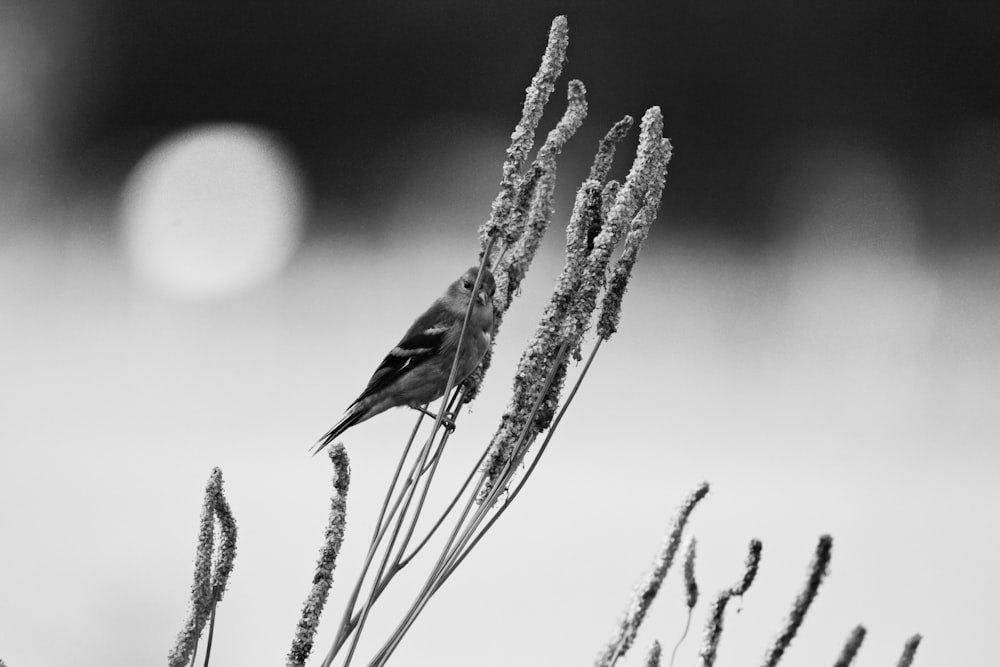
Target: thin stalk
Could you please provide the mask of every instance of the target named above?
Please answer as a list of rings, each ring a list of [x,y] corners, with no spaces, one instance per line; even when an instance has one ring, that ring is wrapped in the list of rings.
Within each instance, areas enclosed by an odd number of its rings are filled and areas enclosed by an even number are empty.
[[[480,505],[479,510],[474,518],[477,526],[488,511],[492,508],[506,488],[512,478],[517,467],[522,461],[527,452],[524,447],[528,432],[527,427],[520,435],[512,450],[511,456],[497,477],[490,494]],[[530,425],[533,421],[550,386],[559,367],[565,359],[568,349],[567,345],[563,343],[557,352],[556,358],[546,378],[541,392],[533,405],[532,410],[526,423]],[[593,357],[591,356],[565,404],[557,416],[543,441],[542,449],[547,444],[586,372]],[[505,503],[510,501],[509,496]],[[596,354],[596,349],[592,354]]]
[[[452,386],[457,370],[458,362],[464,336],[471,314],[474,302],[470,301],[460,335],[455,357],[451,370],[451,374],[446,391],[449,391]],[[495,241],[495,237],[491,237],[486,247],[483,252],[476,283],[471,294],[477,294],[483,277],[485,264],[487,261],[493,245]],[[441,557],[432,572],[436,572],[444,556],[451,544],[460,525],[459,524],[446,545]],[[440,410],[434,427],[438,427],[444,414]],[[469,506],[468,505],[463,513],[462,521],[468,512]],[[442,410],[445,406],[444,401],[442,403]]]
[[[417,522],[421,513],[439,461],[449,438],[451,432],[446,430],[442,437],[431,463],[429,465],[430,470],[426,475],[426,479],[415,509],[413,516],[403,540],[400,544],[396,557],[393,563],[393,570],[397,567],[411,539],[416,527]],[[464,388],[460,388],[455,394],[456,400],[464,395]],[[421,475],[425,474],[423,469]]]
[[[370,665],[374,667],[385,663],[432,596],[440,587],[482,535],[476,536],[471,546],[464,548],[501,492],[502,484],[495,484],[489,499],[481,504],[470,523],[462,533],[462,537],[452,551],[452,546],[485,479],[484,472],[475,493],[471,495],[463,513],[428,580],[409,612],[380,651]],[[567,352],[567,347],[564,343],[560,348],[526,421],[526,426],[514,448],[513,454],[498,479],[504,480],[511,469],[518,450],[526,439],[529,428]],[[595,347],[582,374],[567,401],[571,400],[596,351]],[[553,430],[565,411],[565,404],[552,426]],[[513,498],[513,494],[497,512],[501,513]],[[499,514],[495,514],[487,527],[491,526]],[[544,444],[548,442],[551,430]]]
[[[206,644],[206,650],[204,663],[203,667],[208,667],[209,665],[211,651],[214,635],[214,628],[216,616],[217,597],[213,601],[211,611],[209,627],[209,632]]]
[[[383,660],[388,658],[392,651],[386,652],[392,642],[398,643],[396,635],[401,629],[403,633],[410,625],[405,622],[416,609],[423,607],[420,603],[431,584],[435,575],[447,556],[449,549],[466,518],[472,505],[475,501],[476,493],[471,494],[447,543],[418,597],[391,638],[376,655],[369,667],[384,664]],[[486,477],[486,471],[480,473],[480,479],[477,488],[481,487]]]
[[[455,410],[455,405],[460,396],[464,396],[465,389],[467,388],[463,385],[458,392],[454,394],[452,399],[448,405],[446,414],[453,422],[455,417],[457,417],[457,412],[453,413]],[[443,448],[439,447],[432,458],[432,462],[433,464],[433,459],[440,456]],[[426,467],[420,471],[421,476],[426,473],[428,468]]]
[[[590,353],[580,374],[548,431],[534,458],[518,484],[476,537],[472,541],[467,548],[448,569],[441,581],[442,584],[458,566],[514,500],[528,480],[548,445],[556,429],[576,394],[594,359],[603,339],[598,339]]]
[[[403,495],[410,485],[412,480],[408,479],[396,500],[388,516],[389,517],[385,524],[381,526],[380,531],[369,547],[362,569],[362,573],[355,586],[348,604],[345,609],[344,616],[337,634],[322,664],[323,667],[329,667],[338,652],[345,642],[357,623],[358,614],[351,616],[366,574],[377,550],[378,545],[384,537],[391,521],[403,499]]]
[[[375,582],[382,578],[409,508],[416,490],[416,479],[411,477],[412,484],[407,485],[402,494],[404,499],[387,545],[380,565],[375,577]],[[375,587],[373,586],[362,610],[360,619],[355,628],[344,666],[348,667],[355,652],[364,626],[374,600]],[[415,469],[416,473],[423,468],[434,440],[433,433],[421,450]],[[437,420],[441,421],[443,415],[439,414]]]
[[[343,632],[339,633],[336,639],[328,657],[331,661],[359,622],[363,611],[352,611],[361,587],[360,581],[354,590],[351,602],[348,608],[352,613],[350,617],[345,616],[343,626]],[[413,476],[416,471],[416,464],[415,464],[397,498],[389,514],[389,518],[383,526],[367,556],[364,566],[365,572],[369,568],[375,552],[375,547],[383,538],[391,520],[403,499],[403,494],[413,483]],[[412,554],[401,563],[394,563],[388,572],[380,573],[380,578],[373,584],[372,605],[378,598],[398,572],[403,568],[422,546],[422,543]],[[436,461],[440,456],[440,446],[431,459]],[[430,466],[423,469],[418,477],[422,476]]]
[[[679,648],[685,639],[689,631],[691,623],[692,614],[692,610],[689,609],[686,623],[682,634],[673,649],[670,660],[669,667],[673,667],[675,662],[676,655]]]
[[[544,452],[561,420],[576,394],[594,359],[603,339],[598,339],[590,353],[580,375],[571,390],[565,402],[553,422],[535,457],[519,483],[510,494],[504,504],[500,506],[484,527],[472,540],[468,547],[461,552],[447,567],[436,580],[430,593],[431,596],[438,590],[464,560],[471,551],[515,499],[535,468],[540,458]],[[384,664],[401,639],[401,635],[384,656],[381,662],[372,662],[373,667]],[[420,610],[424,607],[422,603]]]
[[[527,419],[525,428],[520,435],[512,450],[511,456],[497,477],[490,494],[480,505],[458,544],[449,556],[448,561],[453,560],[456,554],[466,546],[475,530],[482,522],[486,515],[492,508],[512,477],[524,454],[523,450],[530,428],[552,382],[567,353],[567,347],[564,342],[560,347]]]
[[[461,496],[462,491],[467,487],[473,476],[485,458],[486,452],[485,450],[476,465],[472,470],[456,496],[452,500],[448,507],[420,543],[392,570],[378,583],[373,598],[377,600],[397,573],[403,569],[423,548],[436,531],[442,524]],[[360,618],[361,612],[359,611],[351,618],[346,627],[349,634]]]
[[[491,263],[491,268],[495,268],[499,266],[507,252],[511,244],[502,243],[500,249],[497,253],[496,257]]]
[[[408,454],[424,417],[424,413],[418,412],[418,417],[403,452],[386,493],[380,513],[378,517],[372,539],[374,541],[380,530],[388,506]]]
[[[418,472],[424,468],[432,445],[442,424],[451,394],[456,384],[457,373],[465,336],[475,303],[475,299],[470,299],[460,332],[452,365],[441,403],[430,435],[425,445],[421,450],[417,467]],[[396,522],[376,578],[377,583],[382,577],[416,489],[419,476],[407,490],[406,497]],[[355,630],[344,667],[348,667],[355,651],[364,625],[373,602],[376,588],[374,584]],[[491,236],[484,248],[472,294],[477,294],[482,285],[488,259],[496,240],[496,236]],[[419,517],[416,513],[412,520],[414,524]]]
[[[484,461],[488,452],[485,448],[479,459],[454,497],[433,526],[426,535],[410,554],[402,559],[399,565],[402,567],[412,560],[427,543],[442,524],[455,506]]]
[[[355,623],[354,610],[357,600],[371,564],[378,547],[385,535],[391,522],[403,499],[407,490],[412,483],[412,479],[415,469],[411,471],[388,515],[386,515],[386,509],[390,501],[400,473],[416,435],[417,429],[424,416],[421,412],[401,457],[395,474],[386,495],[382,510],[376,525],[376,531],[372,538],[363,566],[344,611],[339,628],[331,648],[323,662],[323,667],[328,667],[345,642]]]
[[[190,663],[190,667],[194,667],[195,665],[197,655],[199,640],[200,642],[200,633],[195,639],[194,649],[193,649]]]

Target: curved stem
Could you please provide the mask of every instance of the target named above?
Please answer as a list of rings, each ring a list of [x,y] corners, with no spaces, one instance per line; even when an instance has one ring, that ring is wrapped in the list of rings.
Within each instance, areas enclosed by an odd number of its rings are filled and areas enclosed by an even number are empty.
[[[408,485],[401,495],[405,497],[382,560],[374,581],[379,582],[383,577],[396,541],[416,490],[416,486],[423,471],[434,442],[443,422],[446,411],[451,401],[451,394],[456,384],[458,368],[464,343],[475,301],[471,298],[466,310],[449,376],[438,412],[428,440],[420,452],[412,485]],[[373,585],[354,632],[344,667],[348,667],[358,644],[362,630],[376,595],[377,586]],[[495,236],[489,239],[483,252],[472,294],[477,294],[482,285],[489,256],[496,240]],[[428,484],[426,484],[405,540],[411,536],[426,494]],[[431,468],[431,476],[436,466],[435,462]],[[442,448],[448,436],[442,438]],[[461,389],[456,394],[463,393]]]
[[[411,483],[401,493],[402,505],[387,546],[375,578],[376,582],[382,578],[385,571],[397,538],[416,489],[416,482],[432,447],[434,437],[433,433],[421,450],[415,469],[415,477],[410,478]],[[360,619],[355,628],[344,666],[348,667],[355,652],[364,626],[374,600],[375,587],[373,586],[371,591],[362,610]],[[441,421],[442,415],[438,414],[437,422]]]
[[[468,547],[449,566],[435,590],[443,583],[460,564],[515,499],[531,475],[544,452],[561,420],[576,394],[600,346],[602,339],[598,339],[588,358],[580,375],[554,421],[531,464],[520,481],[503,504],[471,542]]]
[[[689,631],[690,627],[693,609],[689,608],[686,622],[684,630],[681,636],[675,645],[672,652],[669,664],[669,667],[673,667],[675,662],[676,655],[679,648],[685,639]]]
[[[202,667],[209,667],[210,658],[214,635],[214,628],[216,616],[217,598],[213,599],[211,611],[209,627],[209,631],[206,643],[205,659]]]
[[[418,416],[413,429],[407,442],[386,493],[373,535],[373,540],[379,534],[385,514],[387,508],[405,462],[425,414],[418,412]]]
[[[349,604],[346,609],[341,628],[322,666],[329,667],[333,659],[346,642],[365,614],[364,609],[355,613],[354,608],[363,580],[364,574],[368,571],[377,549],[388,529],[389,524],[396,513],[405,496],[406,491],[413,485],[415,476],[418,480],[430,469],[430,465],[422,468],[417,475],[418,460],[414,464],[384,524],[380,525],[380,531],[372,542],[363,567],[363,573],[356,586]],[[404,567],[406,563],[398,564],[399,555],[396,562],[386,571],[380,570],[370,595],[371,605],[376,601],[397,573]],[[440,457],[441,449],[439,446],[431,460],[436,460]],[[452,408],[458,398],[457,393],[451,404]]]
[[[422,510],[439,461],[452,431],[446,430],[441,439],[430,464],[419,500],[406,534],[400,545],[393,566],[393,570],[397,567],[412,537]],[[449,404],[449,409],[464,396],[465,390],[463,385],[455,394],[454,398]],[[427,468],[422,468],[419,474],[423,476]]]
[[[489,449],[485,449],[476,464],[471,470],[465,481],[460,488],[434,525],[420,542],[409,555],[405,556],[399,563],[400,568],[404,566],[412,560],[427,543],[442,524],[455,506],[484,461]]]
[[[324,667],[329,665],[353,628],[352,618],[357,600],[377,548],[386,531],[387,526],[399,505],[398,499],[391,513],[386,518],[386,513],[401,472],[406,461],[424,415],[419,413],[417,420],[401,455],[397,466],[387,491],[379,514],[366,558],[346,606],[331,649],[323,663]]]
[[[432,596],[481,537],[482,533],[473,538],[473,534],[501,493],[505,482],[509,480],[511,470],[518,453],[526,441],[528,432],[566,354],[568,348],[564,342],[560,347],[556,357],[536,398],[524,430],[516,443],[511,457],[496,480],[489,498],[481,503],[468,526],[462,529],[470,508],[487,477],[483,471],[475,493],[471,494],[464,510],[427,581],[408,613],[370,665],[374,667],[385,663]],[[598,343],[567,402],[571,400],[593,358]],[[546,444],[565,410],[564,406],[548,435]],[[460,531],[462,535],[456,546],[451,549]],[[498,513],[502,512],[512,499],[512,495]],[[496,514],[484,531],[495,522]],[[537,457],[529,471],[534,467]]]

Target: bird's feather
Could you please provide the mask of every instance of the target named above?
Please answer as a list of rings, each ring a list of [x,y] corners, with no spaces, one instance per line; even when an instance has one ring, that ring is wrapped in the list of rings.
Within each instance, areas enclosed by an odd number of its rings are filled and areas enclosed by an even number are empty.
[[[365,416],[365,410],[359,410],[356,402],[348,410],[344,417],[325,434],[316,444],[313,451],[313,456],[331,443],[345,431],[363,420]]]
[[[388,386],[401,377],[435,356],[446,343],[446,335],[453,325],[449,321],[449,311],[442,305],[435,303],[411,327],[401,340],[385,357],[372,375],[367,386],[354,403],[357,404]]]

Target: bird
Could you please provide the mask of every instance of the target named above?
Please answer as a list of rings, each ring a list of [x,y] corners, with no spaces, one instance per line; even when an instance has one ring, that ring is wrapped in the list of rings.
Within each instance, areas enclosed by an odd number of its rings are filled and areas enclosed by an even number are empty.
[[[464,272],[410,327],[397,345],[391,349],[373,373],[365,389],[347,409],[342,417],[316,444],[314,454],[322,450],[349,429],[393,407],[408,406],[432,416],[423,406],[444,395],[467,311],[471,300],[473,305],[462,344],[461,355],[456,374],[455,387],[465,381],[480,364],[489,347],[493,335],[495,278],[485,266],[478,293],[472,295],[480,267],[474,265]]]

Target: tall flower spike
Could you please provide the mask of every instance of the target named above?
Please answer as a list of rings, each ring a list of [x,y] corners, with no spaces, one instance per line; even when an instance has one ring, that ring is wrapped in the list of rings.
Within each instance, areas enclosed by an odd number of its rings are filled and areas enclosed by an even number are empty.
[[[687,521],[695,506],[707,495],[709,488],[708,483],[702,483],[694,492],[689,495],[675,517],[650,572],[635,590],[629,606],[616,634],[599,656],[595,663],[597,667],[611,667],[619,657],[624,656],[634,641],[640,626],[658,592],[680,546]]]
[[[759,568],[762,547],[762,543],[755,539],[750,542],[743,577],[739,583],[727,589],[721,591],[712,607],[699,655],[701,667],[712,667],[717,657],[718,645],[721,638],[725,610],[730,600],[734,597],[743,596],[752,584]]]
[[[861,646],[866,634],[866,630],[864,626],[858,624],[852,631],[844,645],[836,663],[833,667],[850,667]]]
[[[797,598],[781,632],[767,652],[762,664],[766,667],[773,667],[777,664],[795,636],[818,592],[820,586],[827,575],[832,553],[832,537],[828,535],[822,535],[818,542],[805,587]]]
[[[698,604],[699,592],[694,570],[696,557],[696,539],[692,536],[687,542],[683,570],[686,596],[687,616],[684,629],[672,651],[669,666],[673,667],[678,650],[686,638],[689,631],[694,608]]]
[[[600,338],[607,340],[616,331],[620,320],[621,304],[641,248],[648,236],[651,226],[657,215],[666,174],[666,166],[671,156],[671,145],[668,139],[664,139],[662,147],[662,169],[657,177],[653,179],[647,192],[643,206],[633,220],[627,237],[622,255],[616,264],[602,302],[597,331]]]
[[[191,593],[191,607],[189,615],[168,656],[168,664],[172,667],[182,667],[187,663],[208,620],[213,605],[222,597],[235,556],[236,544],[236,525],[222,491],[222,471],[214,467],[206,488],[200,521],[194,576]],[[214,554],[215,519],[219,519],[222,544],[218,554]],[[215,563],[215,571],[213,575],[213,559]]]
[[[627,115],[615,123],[605,136],[599,143],[598,150],[591,168],[588,179],[604,182],[610,172],[617,144],[621,142],[630,130],[634,123],[632,116]]]
[[[539,68],[528,87],[522,110],[522,117],[511,136],[512,142],[507,151],[508,157],[503,166],[500,191],[492,206],[490,219],[480,229],[481,244],[485,248],[489,238],[506,224],[513,206],[518,177],[534,141],[534,134],[565,61],[568,42],[568,23],[565,16],[557,16],[551,24],[546,49]]]
[[[468,380],[464,402],[468,403],[477,396],[482,380],[492,361],[492,351],[503,316],[536,254],[542,238],[547,230],[551,220],[556,174],[556,158],[584,121],[587,110],[585,86],[579,80],[573,80],[569,82],[567,108],[558,124],[548,135],[529,174],[532,179],[536,172],[540,175],[533,189],[533,199],[527,215],[524,232],[504,262],[492,269],[496,283],[494,331],[486,355],[474,373]],[[517,219],[523,197],[519,198],[514,217]]]
[[[654,641],[645,663],[646,667],[660,667],[661,662],[662,648],[658,641]]]
[[[696,546],[697,540],[691,536],[685,553],[684,568],[684,577],[686,597],[686,605],[690,611],[696,606],[699,595],[699,591],[695,575]]]
[[[342,443],[337,442],[329,451],[329,457],[333,466],[333,488],[330,513],[325,535],[325,539],[315,571],[312,588],[303,606],[301,617],[297,625],[290,651],[286,659],[286,667],[302,667],[312,651],[315,633],[333,581],[333,574],[339,552],[343,542],[346,525],[346,499],[350,482],[350,468],[348,456]]]
[[[592,313],[596,309],[598,293],[606,286],[607,270],[613,251],[617,246],[625,229],[648,200],[658,202],[662,192],[665,166],[668,156],[664,151],[664,140],[662,136],[662,116],[659,107],[651,107],[644,115],[641,125],[639,146],[626,182],[620,189],[602,230],[595,239],[571,314],[567,321],[565,336],[570,343],[570,352],[578,361],[581,357],[580,348],[584,333],[590,324]],[[656,210],[649,210],[648,214],[647,233]]]
[[[663,131],[663,123],[662,112],[658,106],[653,106],[645,112],[640,124],[640,137],[637,152],[625,181],[620,189],[608,214],[608,223],[614,226],[619,233],[635,215],[643,204],[650,185],[658,176],[663,167],[662,153]],[[615,237],[612,245],[616,245],[619,239]]]
[[[542,238],[547,230],[552,217],[553,201],[556,179],[556,159],[565,145],[583,123],[587,112],[586,91],[583,83],[578,80],[573,80],[568,83],[567,108],[557,125],[548,135],[537,156],[534,166],[542,171],[538,181],[523,233],[503,263],[494,269],[494,273],[506,274],[505,298],[499,310],[501,316],[509,306],[511,297],[517,290],[536,254]]]
[[[663,186],[653,182],[661,179],[664,161],[662,130],[662,116],[658,107],[651,107],[644,115],[641,127],[639,148],[625,185],[621,187],[607,221],[588,252],[589,219],[601,208],[597,200],[599,181],[586,180],[579,190],[567,231],[567,260],[535,335],[522,356],[515,378],[511,402],[492,441],[486,465],[488,479],[479,498],[481,502],[492,495],[496,484],[506,484],[497,474],[514,469],[511,463],[513,457],[522,458],[536,437],[549,426],[555,413],[566,374],[568,355],[560,361],[553,381],[540,399],[541,386],[563,346],[578,358],[582,340],[597,302],[597,295],[605,283],[607,267],[627,221],[635,214],[647,194],[658,198]],[[540,408],[531,423],[527,421],[535,404],[541,400]],[[522,444],[516,454],[513,447],[519,440]]]
[[[899,660],[897,663],[897,667],[910,667],[914,659],[917,650],[922,639],[921,634],[915,634],[907,640]]]
[[[557,360],[562,341],[561,334],[570,306],[578,287],[584,264],[582,240],[586,209],[589,205],[587,182],[578,190],[576,201],[567,230],[567,259],[533,337],[521,357],[514,379],[511,400],[491,441],[490,450],[484,465],[488,478],[479,497],[480,503],[490,496],[504,469],[511,470],[515,444],[524,436],[520,450],[523,454],[551,418],[551,404],[531,421],[532,409],[539,396],[545,378]],[[553,384],[557,393],[565,374],[563,370]],[[553,392],[549,390],[549,403]]]

